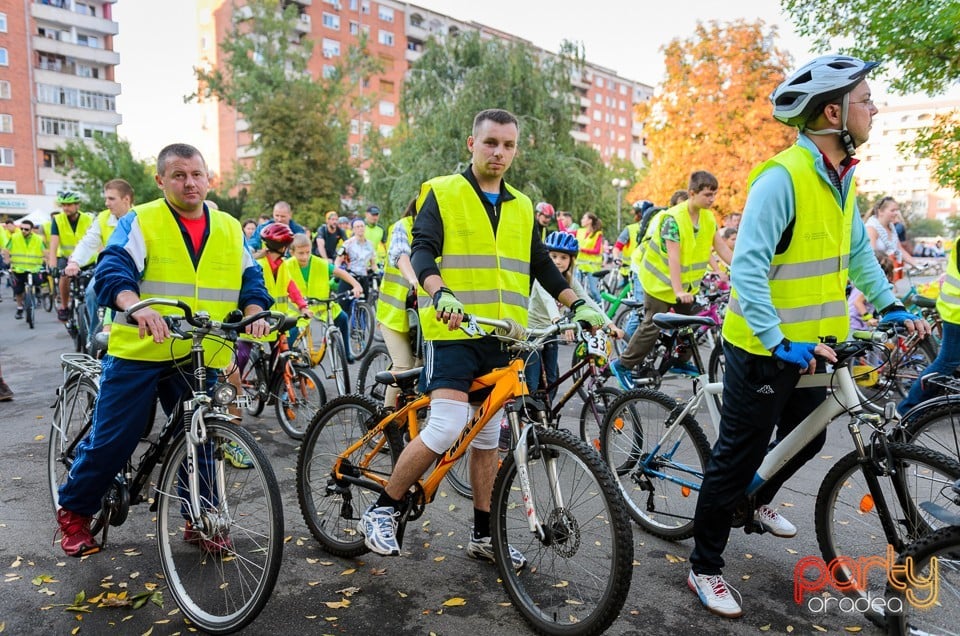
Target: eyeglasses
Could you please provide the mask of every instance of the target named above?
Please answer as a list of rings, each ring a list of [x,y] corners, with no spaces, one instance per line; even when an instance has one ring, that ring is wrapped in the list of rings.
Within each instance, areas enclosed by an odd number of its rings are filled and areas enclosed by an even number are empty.
[[[872,107],[876,106],[875,105],[874,101],[870,98],[865,98],[867,99],[856,101],[852,101],[849,103],[854,104],[862,104],[868,107],[868,108]]]

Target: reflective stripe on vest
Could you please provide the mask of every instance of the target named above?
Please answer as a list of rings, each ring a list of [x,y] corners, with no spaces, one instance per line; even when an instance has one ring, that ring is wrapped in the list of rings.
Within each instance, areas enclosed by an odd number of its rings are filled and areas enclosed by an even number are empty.
[[[750,184],[764,171],[776,165],[782,166],[789,173],[795,194],[796,209],[792,238],[784,253],[773,256],[768,274],[771,301],[780,320],[780,328],[786,338],[799,342],[818,342],[820,337],[833,336],[840,341],[845,339],[849,330],[849,319],[845,293],[848,271],[856,192],[852,184],[841,210],[835,189],[817,173],[811,153],[803,147],[795,145],[756,167],[750,174]],[[745,321],[737,292],[734,286],[723,327],[723,337],[734,345],[756,355],[771,355]]]
[[[713,214],[706,210],[701,210],[699,216],[699,229],[695,234],[687,200],[679,204],[661,213],[657,220],[656,234],[652,236],[644,251],[639,274],[644,292],[666,303],[673,304],[677,302],[670,276],[669,260],[665,242],[660,239],[660,231],[667,217],[673,218],[678,225],[680,238],[680,277],[682,287],[695,294],[707,269],[716,231],[716,224]]]
[[[140,298],[159,297],[178,299],[188,304],[194,312],[205,311],[215,320],[220,320],[237,307],[242,280],[243,234],[239,222],[224,212],[210,209],[208,219],[208,235],[195,269],[175,215],[162,198],[137,207],[133,211],[145,244],[145,264],[139,288]],[[115,321],[110,334],[109,350],[111,354],[122,359],[149,361],[168,361],[189,356],[191,341],[172,340],[157,344],[149,337],[140,340],[137,326],[128,325],[122,315]],[[206,366],[223,369],[233,356],[231,349],[215,339],[205,339]],[[164,315],[176,315],[182,312],[176,308],[156,305],[152,308]]]
[[[73,253],[78,241],[93,223],[93,217],[86,213],[80,212],[75,231],[65,213],[61,212],[54,216],[58,228],[59,244],[57,252],[57,257],[66,257]]]
[[[510,318],[522,325],[526,324],[530,285],[529,264],[534,218],[532,202],[524,195],[507,184],[503,186],[515,197],[501,203],[498,228],[495,236],[485,208],[473,187],[464,176],[457,174],[434,179],[422,185],[419,203],[432,190],[436,198],[443,225],[444,241],[439,267],[445,284],[464,305],[466,313],[493,318]],[[470,337],[459,330],[451,332],[442,322],[437,321],[431,299],[423,292],[419,298],[420,319],[425,340],[456,340]]]
[[[328,261],[318,256],[311,255],[308,267],[308,276],[309,280],[305,280],[299,263],[295,258],[287,259],[281,267],[285,271],[284,275],[287,280],[292,280],[303,296],[323,299],[330,298],[330,282]],[[326,305],[321,305],[310,308],[315,312],[316,317],[322,320],[326,320]],[[331,303],[334,319],[342,312],[338,303]],[[291,315],[299,315],[294,306],[288,305],[287,313]]]
[[[387,262],[384,269],[384,275],[381,283],[380,294],[377,303],[376,318],[382,325],[399,333],[409,333],[409,321],[406,309],[406,299],[410,285],[397,267]],[[398,224],[402,226],[406,232],[408,244],[412,243],[412,229],[414,217],[403,217],[389,228],[387,253],[389,254],[392,245],[394,233]]]
[[[29,240],[25,240],[21,231],[11,235],[10,242],[10,264],[12,271],[16,273],[37,272],[41,270],[43,262],[43,245],[39,236],[31,234]]]
[[[957,254],[953,253],[948,258],[947,271],[942,283],[936,306],[942,320],[954,324],[960,324],[960,272],[957,265]]]
[[[576,236],[580,249],[577,261],[577,265],[580,271],[588,273],[599,271],[602,265],[602,252],[595,254],[589,254],[582,251],[585,249],[596,249],[598,243],[602,241],[602,232],[598,231],[588,235],[587,230],[583,228],[576,230]]]
[[[281,312],[287,312],[289,299],[288,294],[288,287],[289,279],[285,271],[282,262],[275,275],[266,255],[256,261],[260,266],[263,272],[264,281],[268,292],[274,300],[274,304],[269,309]]]

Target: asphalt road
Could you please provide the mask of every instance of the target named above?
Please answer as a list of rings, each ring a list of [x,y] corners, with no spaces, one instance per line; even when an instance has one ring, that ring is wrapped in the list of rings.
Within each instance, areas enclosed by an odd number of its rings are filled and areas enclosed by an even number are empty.
[[[0,317],[0,360],[6,380],[16,394],[15,401],[0,404],[0,425],[5,443],[0,454],[0,631],[5,634],[173,634],[190,632],[170,595],[163,595],[163,607],[150,602],[142,607],[91,607],[87,614],[65,610],[82,590],[88,598],[103,592],[137,594],[156,584],[163,591],[150,514],[144,506],[134,507],[126,524],[112,530],[106,551],[81,560],[66,558],[54,540],[55,523],[47,486],[46,457],[55,387],[60,383],[59,357],[72,343],[53,314],[40,314],[36,330],[15,319],[9,289],[3,289]],[[270,412],[262,418],[246,418],[245,425],[258,437],[274,464],[284,498],[286,544],[280,577],[273,596],[260,617],[244,632],[250,634],[400,634],[531,633],[499,587],[495,567],[469,560],[464,551],[472,521],[471,503],[447,489],[408,533],[404,555],[398,558],[341,559],[324,554],[301,519],[296,497],[294,467],[298,445],[281,432]],[[793,570],[799,558],[818,554],[812,521],[814,498],[821,479],[833,462],[852,448],[844,426],[833,426],[825,453],[787,484],[776,501],[800,530],[796,538],[786,540],[734,531],[727,552],[726,578],[741,591],[746,616],[738,620],[724,620],[708,614],[685,585],[691,541],[672,543],[653,538],[634,526],[635,558],[631,591],[621,616],[608,632],[614,634],[844,633],[879,634],[861,615],[832,610],[823,616],[793,602]],[[342,601],[345,588],[359,588],[346,608],[330,609],[324,603]],[[690,392],[688,382],[670,381],[663,389],[672,396]],[[457,608],[442,605],[450,597],[462,597],[467,603]]]

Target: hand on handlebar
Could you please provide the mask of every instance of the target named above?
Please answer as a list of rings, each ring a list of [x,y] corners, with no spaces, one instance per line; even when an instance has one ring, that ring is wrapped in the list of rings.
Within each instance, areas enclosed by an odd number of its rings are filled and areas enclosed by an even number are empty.
[[[677,299],[677,303],[682,304],[692,304],[694,301],[694,295],[686,291],[682,291],[678,292],[674,291]]]
[[[819,356],[832,363],[837,361],[836,354],[833,349],[824,343],[792,342],[784,338],[773,351],[773,356],[782,361],[800,367],[800,374],[814,374],[816,369],[816,361],[815,356]]]
[[[464,306],[451,290],[445,287],[441,287],[434,295],[433,302],[436,312],[436,319],[445,323],[448,325],[448,330],[453,331],[459,328],[463,318],[464,310]]]
[[[255,337],[263,337],[269,334],[271,330],[271,326],[267,322],[267,321],[261,318],[251,323],[246,327],[245,332],[249,335]]]
[[[68,277],[73,277],[78,275],[80,271],[80,267],[75,261],[69,261],[63,271],[63,274]]]
[[[885,310],[878,325],[879,328],[904,326],[909,333],[917,332],[921,339],[930,334],[930,325],[920,317],[908,311],[901,305],[897,305],[892,308]]]
[[[363,289],[361,285],[357,284],[352,287],[353,298],[358,298],[362,297],[363,293]]]
[[[154,342],[160,344],[170,336],[170,329],[160,313],[153,309],[148,307],[144,307],[132,314],[128,314],[129,317],[134,319],[139,328],[139,337],[142,339],[148,335],[152,336]]]
[[[570,306],[574,312],[573,319],[576,322],[585,323],[591,328],[601,327],[605,323],[606,319],[603,315],[591,306],[586,303],[583,299],[579,299]]]

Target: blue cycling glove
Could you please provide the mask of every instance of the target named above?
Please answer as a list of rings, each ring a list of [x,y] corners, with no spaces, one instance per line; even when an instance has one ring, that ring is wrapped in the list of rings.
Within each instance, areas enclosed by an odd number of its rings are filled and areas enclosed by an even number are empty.
[[[898,326],[903,326],[906,321],[918,321],[923,319],[918,316],[907,311],[903,305],[895,304],[886,309],[882,312],[881,319],[879,323],[880,328],[893,325]]]
[[[773,349],[773,356],[778,359],[797,366],[802,370],[806,370],[814,356],[814,350],[817,344],[802,342],[792,342],[785,338]]]

